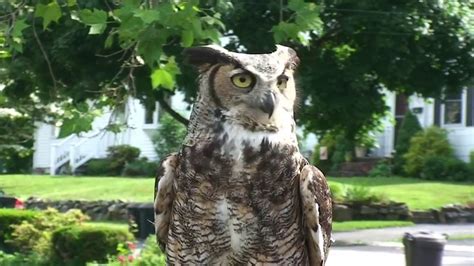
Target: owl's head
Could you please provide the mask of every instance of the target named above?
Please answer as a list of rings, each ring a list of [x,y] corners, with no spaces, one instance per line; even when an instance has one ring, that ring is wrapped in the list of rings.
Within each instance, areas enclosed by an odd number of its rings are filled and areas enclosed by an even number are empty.
[[[200,100],[205,101],[219,109],[228,117],[241,121],[279,127],[283,123],[288,123],[288,119],[293,120],[293,110],[296,99],[296,91],[293,73],[299,62],[296,52],[292,49],[284,46],[277,45],[276,51],[269,54],[248,54],[231,52],[218,46],[208,46],[189,48],[184,52],[189,63],[198,67],[200,74]]]

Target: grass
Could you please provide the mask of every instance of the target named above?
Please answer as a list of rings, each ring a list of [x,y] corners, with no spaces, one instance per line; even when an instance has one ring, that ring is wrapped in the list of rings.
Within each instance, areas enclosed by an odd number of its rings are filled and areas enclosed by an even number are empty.
[[[448,236],[448,240],[474,240],[474,234],[453,234],[455,235],[450,235]]]
[[[26,175],[0,175],[0,188],[4,190],[7,194],[16,196],[25,199],[31,196],[57,200],[72,199],[97,200],[107,200],[118,199],[141,202],[153,202],[154,178],[131,178],[109,177],[84,177],[62,176]]]
[[[391,227],[404,227],[413,225],[413,222],[409,221],[348,221],[344,222],[333,222],[333,232],[343,232],[359,230],[368,229],[384,228]]]
[[[373,192],[384,194],[388,199],[401,202],[405,202],[411,210],[424,210],[432,208],[438,208],[447,204],[456,203],[465,204],[469,202],[474,202],[474,187],[472,183],[459,183],[421,180],[412,178],[396,177],[379,178],[361,177],[345,178],[347,177],[338,177],[336,178],[329,178],[329,183],[337,183],[343,186],[362,186],[370,188]]]
[[[151,202],[153,197],[154,178],[95,177],[52,176],[36,175],[0,175],[0,188],[8,194],[25,199],[31,196],[57,200],[62,199],[107,200],[118,199],[142,202]],[[456,203],[464,204],[470,202],[474,202],[474,187],[472,183],[461,183],[426,181],[417,179],[397,177],[377,178],[362,177],[344,178],[329,178],[329,183],[337,183],[343,186],[366,186],[375,192],[384,194],[391,200],[407,203],[410,208],[424,210],[431,208],[438,208],[447,204]]]
[[[125,222],[121,222],[103,221],[105,222],[97,221],[92,221],[85,223],[86,226],[90,226],[107,227],[117,229],[123,229],[128,230],[128,224]]]

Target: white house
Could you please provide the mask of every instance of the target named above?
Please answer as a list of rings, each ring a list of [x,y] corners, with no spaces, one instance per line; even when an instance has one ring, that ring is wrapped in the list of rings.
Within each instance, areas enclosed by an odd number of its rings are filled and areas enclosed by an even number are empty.
[[[92,130],[79,136],[75,134],[61,139],[57,138],[59,132],[59,128],[53,125],[38,122],[34,137],[33,169],[37,172],[56,174],[60,167],[68,164],[73,172],[78,167],[82,165],[92,158],[104,158],[107,154],[107,148],[111,146],[125,144],[140,148],[140,157],[146,157],[151,160],[157,159],[157,155],[154,149],[152,139],[158,127],[158,118],[159,106],[157,102],[154,109],[147,108],[138,101],[140,100],[130,98],[127,102],[125,109],[124,115],[127,128],[119,133],[115,133],[103,130],[109,123],[112,112],[106,112],[101,116],[95,119],[92,125]],[[189,112],[181,94],[177,94],[171,98],[171,104],[175,110],[189,116]]]
[[[385,124],[384,131],[378,135],[379,148],[373,151],[373,156],[386,157],[393,155],[396,134],[398,127],[401,123],[393,123],[394,121],[401,122],[406,111],[410,110],[417,116],[422,127],[426,127],[436,125],[448,131],[448,137],[457,157],[467,162],[469,161],[469,153],[474,150],[474,88],[467,88],[456,94],[448,95],[444,101],[432,99],[427,99],[415,96],[407,98],[402,95],[397,95],[392,92],[387,92],[386,97],[386,102],[390,109],[390,117],[384,121]]]
[[[141,150],[141,155],[153,160],[157,159],[152,140],[153,135],[158,127],[158,103],[154,109],[147,110],[137,99],[128,99],[125,112],[128,127],[123,131],[117,134],[103,130],[108,123],[111,113],[107,113],[93,121],[93,130],[80,136],[74,135],[62,139],[58,139],[59,128],[48,124],[38,123],[35,134],[33,170],[55,174],[60,167],[68,164],[72,171],[92,158],[102,158],[106,156],[107,148],[115,145],[126,144],[134,146]],[[416,114],[423,127],[437,125],[448,130],[449,138],[457,156],[464,161],[468,161],[470,151],[474,150],[474,88],[464,90],[459,94],[451,95],[443,102],[432,99],[426,99],[414,96],[407,98],[392,92],[386,92],[386,102],[390,109],[390,115],[384,122],[384,131],[378,135],[379,147],[372,152],[372,156],[383,157],[388,157],[393,154],[397,128],[400,123],[393,123],[394,120],[400,122],[408,108]],[[171,105],[179,112],[190,116],[182,94],[176,94],[172,99]],[[316,142],[315,136],[311,135],[303,141],[303,152],[307,152],[313,148]]]

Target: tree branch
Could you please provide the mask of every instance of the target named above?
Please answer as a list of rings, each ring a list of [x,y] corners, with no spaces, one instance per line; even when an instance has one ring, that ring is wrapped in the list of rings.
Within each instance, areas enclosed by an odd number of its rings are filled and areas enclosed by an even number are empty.
[[[179,122],[187,126],[189,122],[189,120],[184,117],[177,112],[166,102],[164,98],[163,93],[159,93],[157,99],[161,107],[169,114],[175,119]]]
[[[36,24],[35,26],[34,22],[32,26],[35,39],[40,49],[47,64],[48,69],[52,80],[53,82],[53,93],[51,93],[50,97],[53,98],[56,96],[57,90],[57,81],[54,74],[51,63],[47,54],[40,40],[36,31]]]

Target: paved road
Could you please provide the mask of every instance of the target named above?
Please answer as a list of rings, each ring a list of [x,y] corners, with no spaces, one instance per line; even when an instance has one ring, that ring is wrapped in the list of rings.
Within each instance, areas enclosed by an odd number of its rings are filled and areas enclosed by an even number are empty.
[[[364,243],[369,244],[373,242],[394,241],[398,241],[403,238],[404,232],[410,232],[410,233],[422,231],[430,231],[435,233],[453,235],[469,234],[474,235],[474,224],[439,225],[427,224],[419,224],[413,226],[392,228],[374,229],[362,230],[350,232],[333,233],[333,237],[337,244],[344,243]]]
[[[442,234],[457,235],[474,234],[474,225],[417,225],[409,227],[362,230],[353,232],[335,233],[336,245],[330,251],[327,266],[401,266],[405,265],[405,258],[403,245],[401,244],[400,240],[405,232],[409,232],[430,231]],[[474,266],[474,240],[449,240],[445,248],[443,255],[443,266]],[[365,245],[353,245],[363,243]]]
[[[335,247],[330,250],[327,266],[405,266],[405,258],[403,246],[398,243],[390,243],[389,245],[371,246],[357,246]],[[443,255],[443,266],[474,266],[474,241],[467,242],[453,241],[446,246]]]

